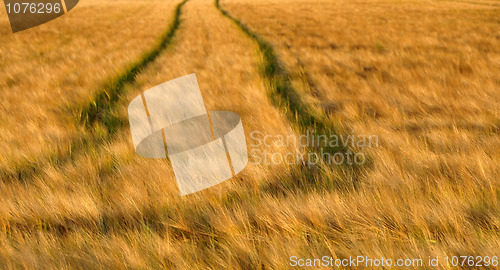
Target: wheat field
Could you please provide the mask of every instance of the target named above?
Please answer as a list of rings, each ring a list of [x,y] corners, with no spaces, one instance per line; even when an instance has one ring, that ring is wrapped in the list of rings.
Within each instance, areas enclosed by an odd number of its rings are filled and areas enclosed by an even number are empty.
[[[158,37],[168,27],[176,2],[148,1],[137,2],[121,1],[84,1],[73,11],[64,16],[64,20],[54,20],[37,28],[13,34],[9,26],[5,9],[0,9],[0,33],[2,41],[0,45],[1,64],[0,87],[4,96],[1,102],[0,139],[2,143],[0,155],[0,175],[11,176],[24,166],[49,160],[54,156],[63,156],[73,147],[72,143],[78,140],[82,132],[76,128],[71,110],[88,102],[104,81],[119,73],[125,67],[131,64],[157,42]],[[151,24],[150,19],[156,22]]]
[[[293,269],[291,257],[344,259],[359,256],[374,258],[409,259],[422,258],[425,265],[373,267],[367,266],[328,267],[323,265],[298,268],[383,269],[457,269],[474,267],[445,265],[445,256],[500,256],[500,2],[495,0],[468,1],[320,0],[279,0],[83,1],[71,12],[46,24],[13,35],[4,9],[0,9],[0,90],[4,97],[0,103],[0,269]],[[233,111],[241,116],[249,150],[281,154],[297,151],[292,144],[255,145],[254,131],[274,138],[299,136],[309,131],[339,135],[374,135],[380,140],[373,148],[345,147],[366,154],[367,162],[357,166],[304,163],[265,163],[256,155],[240,174],[214,187],[181,198],[169,159],[147,159],[136,155],[131,139],[127,113],[128,103],[140,93],[166,81],[195,72],[207,110]],[[441,257],[439,267],[425,266],[428,257]],[[479,269],[498,269],[493,264]],[[311,147],[306,154],[319,150]]]

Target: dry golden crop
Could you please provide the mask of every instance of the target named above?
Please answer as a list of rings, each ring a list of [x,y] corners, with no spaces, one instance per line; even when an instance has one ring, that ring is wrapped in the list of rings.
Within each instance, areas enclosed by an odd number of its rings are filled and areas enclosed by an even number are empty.
[[[0,102],[0,176],[5,177],[16,174],[16,168],[27,162],[40,162],[40,156],[45,161],[56,153],[67,153],[81,131],[76,129],[73,111],[82,103],[88,103],[93,94],[99,90],[105,80],[110,78],[141,57],[144,52],[151,48],[168,26],[172,18],[175,5],[181,1],[100,1],[92,0],[82,2],[68,14],[40,26],[17,33],[12,33],[5,9],[0,8],[0,90],[3,97]]]
[[[226,240],[237,244],[242,237],[252,237],[244,226],[246,213],[240,211],[234,201],[251,203],[261,192],[262,184],[269,180],[278,181],[287,170],[282,166],[252,166],[236,179],[187,198],[179,197],[172,171],[167,161],[145,159],[135,155],[130,138],[130,131],[126,127],[119,130],[113,140],[73,155],[71,163],[45,168],[42,174],[31,177],[28,183],[22,184],[15,181],[5,183],[1,191],[0,222],[3,226],[1,260],[5,266],[53,267],[78,266],[87,268],[150,267],[173,265],[188,267],[202,262],[195,247],[210,244],[203,241],[213,241],[212,232],[235,235]],[[119,101],[118,118],[126,117],[128,102],[139,93],[165,81],[190,73],[196,72],[208,110],[230,110],[238,113],[243,118],[245,131],[258,130],[267,134],[293,134],[286,120],[270,102],[257,68],[259,61],[257,47],[230,21],[220,15],[213,2],[189,1],[183,8],[182,21],[171,48],[162,54],[130,84],[125,87]],[[224,253],[216,250],[208,263],[215,267]],[[271,151],[284,151],[279,147]],[[232,249],[232,244],[224,248]]]
[[[211,0],[189,0],[174,14],[175,3],[151,2],[83,2],[67,15],[18,36],[3,29],[11,45],[0,44],[1,66],[10,68],[0,76],[0,85],[11,98],[3,104],[0,134],[5,170],[15,170],[12,164],[23,155],[38,157],[77,140],[82,129],[90,135],[72,151],[47,162],[39,159],[40,172],[19,179],[11,178],[0,181],[0,268],[115,268],[222,269],[291,268],[290,257],[307,258],[365,256],[372,258],[420,258],[468,255],[479,256],[500,256],[500,121],[499,117],[500,59],[500,8],[497,1],[466,2],[450,1],[334,1],[293,0],[221,1],[220,8]],[[142,92],[160,83],[195,72],[208,110],[231,110],[241,116],[249,148],[281,154],[296,150],[293,145],[253,146],[252,131],[273,137],[290,136],[326,128],[338,134],[377,135],[379,146],[359,150],[371,155],[368,163],[358,168],[304,164],[249,164],[240,175],[209,189],[180,198],[169,161],[139,157],[134,150],[126,120],[128,103]],[[102,81],[120,73],[156,43],[171,21],[176,16],[164,46],[125,85],[102,89]],[[33,135],[12,136],[14,128],[22,130],[29,126],[41,134],[36,147],[20,146]],[[101,15],[105,25],[85,20],[85,32],[62,21],[74,11],[72,20]],[[54,47],[74,48],[64,43],[64,34],[76,36],[67,43],[81,46],[65,54],[50,49]],[[15,40],[39,40],[36,45],[13,46]],[[20,124],[31,115],[40,115],[36,124]],[[111,17],[103,15],[109,4],[116,8]],[[72,105],[81,108],[82,114],[67,113]],[[5,54],[8,46],[17,48],[18,54]],[[12,117],[3,112],[18,106]],[[83,33],[101,28],[94,37]],[[89,97],[97,104],[85,107]],[[60,95],[64,89],[74,89],[70,94]],[[27,72],[29,79],[14,77]],[[39,97],[23,100],[24,94]],[[59,39],[44,40],[46,34]],[[78,73],[74,80],[67,74]],[[11,76],[16,83],[8,86]],[[117,23],[117,17],[128,22]],[[16,105],[22,99],[25,105]]]
[[[377,135],[380,139],[380,146],[372,149],[373,164],[361,181],[359,194],[350,194],[343,199],[350,214],[339,218],[339,223],[347,227],[359,253],[369,255],[378,254],[407,257],[436,254],[499,254],[500,200],[500,47],[500,3],[496,1],[483,2],[433,1],[334,1],[224,1],[223,7],[233,16],[262,38],[273,45],[277,54],[290,74],[295,88],[311,106],[327,115],[327,121],[339,123],[347,133]],[[335,253],[340,257],[341,252],[337,246]],[[340,241],[341,247],[347,243]]]

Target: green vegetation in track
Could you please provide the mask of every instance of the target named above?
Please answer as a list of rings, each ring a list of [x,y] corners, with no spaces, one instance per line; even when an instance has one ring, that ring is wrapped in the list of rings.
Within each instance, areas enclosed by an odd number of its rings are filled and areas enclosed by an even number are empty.
[[[110,79],[104,83],[101,89],[97,91],[90,101],[82,105],[78,105],[73,108],[69,108],[70,111],[76,114],[76,119],[75,124],[81,135],[73,140],[67,148],[60,149],[56,149],[52,152],[40,157],[28,158],[17,163],[12,164],[11,168],[5,168],[0,171],[1,178],[5,181],[11,181],[15,179],[23,182],[42,172],[43,167],[48,166],[59,166],[74,158],[74,154],[88,147],[95,147],[112,138],[118,129],[125,126],[127,121],[117,116],[116,111],[120,98],[124,94],[127,85],[134,83],[136,76],[152,62],[157,58],[159,54],[169,46],[181,22],[181,14],[182,6],[189,0],[185,0],[176,6],[173,19],[168,28],[153,48],[148,52],[142,55],[140,59],[126,68],[115,77]]]
[[[232,21],[248,36],[257,43],[263,58],[261,69],[261,75],[265,80],[270,90],[270,97],[274,105],[280,109],[285,113],[287,118],[296,128],[301,133],[312,132],[318,136],[325,135],[329,139],[331,135],[339,137],[342,132],[340,126],[326,118],[325,114],[316,110],[304,101],[301,93],[292,87],[292,79],[285,67],[279,60],[275,51],[270,43],[262,38],[239,20],[232,16],[220,6],[219,0],[215,0],[215,5],[221,13]],[[341,179],[330,179],[329,175],[324,173],[326,168],[318,168],[311,170],[310,164],[306,164],[307,170],[302,170],[306,178],[313,182],[312,185],[323,189],[334,188],[351,190],[357,188],[359,184],[359,179],[365,167],[371,165],[371,158],[367,156],[367,162],[361,165],[344,163],[338,166],[342,175]],[[308,150],[317,153],[319,157],[321,149],[325,153],[334,154],[338,152],[354,151],[348,147],[341,145],[331,148],[327,142],[327,147],[320,149],[317,147],[308,147]],[[297,185],[292,183],[288,184]]]

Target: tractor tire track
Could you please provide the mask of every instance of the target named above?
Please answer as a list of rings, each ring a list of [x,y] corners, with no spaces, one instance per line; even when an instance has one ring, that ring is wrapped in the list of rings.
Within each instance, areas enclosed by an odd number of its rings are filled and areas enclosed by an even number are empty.
[[[287,135],[292,129],[283,115],[269,102],[266,89],[258,72],[258,67],[255,60],[258,56],[257,45],[248,50],[253,44],[233,23],[222,17],[211,1],[191,0],[184,6],[181,25],[172,50],[163,53],[146,69],[137,75],[135,89],[147,89],[151,86],[188,73],[196,72],[207,108],[235,111],[243,118],[247,135],[252,130],[262,130],[266,132]],[[175,238],[204,238],[211,232],[185,228],[179,217],[194,216],[209,230],[213,230],[213,225],[203,217],[212,206],[205,200],[198,200],[196,195],[192,196],[189,203],[178,196],[172,172],[165,169],[169,164],[156,162],[138,157],[130,162],[123,163],[115,159],[109,160],[104,169],[97,169],[92,172],[97,180],[78,180],[73,188],[92,186],[92,192],[84,194],[98,202],[99,208],[94,215],[63,213],[60,208],[50,209],[50,215],[33,215],[30,206],[20,210],[19,218],[0,217],[0,232],[28,234],[41,231],[61,238],[69,233],[82,232],[98,235],[107,235],[134,230],[149,230]],[[235,205],[244,201],[243,199],[230,199],[236,196],[240,198],[250,197],[255,191],[249,188],[252,182],[262,181],[259,192],[271,190],[268,179],[281,184],[283,178],[276,178],[277,171],[264,166],[249,168],[240,176],[226,182],[227,193],[217,204]],[[136,185],[144,181],[141,191],[148,190],[148,199],[142,200],[146,205],[138,211],[125,212],[116,210],[122,208],[111,197],[121,194],[126,197],[127,191],[124,187],[127,181]],[[111,143],[118,145],[129,145],[128,129],[117,129],[118,134]],[[146,174],[155,171],[162,171],[160,178],[150,177]],[[77,168],[72,172],[74,176],[81,177],[84,170]],[[22,187],[32,194],[41,188],[34,185],[33,189]],[[56,172],[62,177],[68,177],[68,173],[64,172]],[[169,187],[158,191],[159,184]],[[116,102],[116,107],[123,106],[123,102]],[[114,170],[119,165],[120,169]],[[102,123],[96,120],[96,124]],[[229,211],[234,207],[228,207]]]
[[[314,109],[301,98],[301,94],[292,85],[292,78],[289,72],[279,59],[271,43],[261,37],[238,19],[234,17],[221,7],[219,0],[215,0],[215,5],[221,14],[233,22],[252,40],[257,43],[264,60],[261,69],[261,75],[267,82],[270,89],[270,97],[277,108],[284,112],[288,120],[292,124],[301,132],[312,129],[316,134],[337,135],[342,131],[333,123],[327,120],[324,113],[320,114],[316,113]],[[361,165],[343,163],[341,170],[345,179],[352,179],[341,185],[347,185],[347,190],[357,189],[365,166]],[[350,151],[349,147],[341,146],[326,150],[332,153]],[[310,149],[311,152],[319,149]],[[308,78],[300,78],[306,81]]]
[[[166,31],[161,36],[154,47],[142,55],[142,57],[135,62],[131,64],[116,76],[107,80],[88,102],[76,105],[67,109],[68,113],[75,114],[75,124],[80,132],[81,136],[74,138],[66,149],[57,149],[52,153],[32,159],[26,159],[12,165],[12,168],[0,168],[0,176],[3,182],[16,181],[26,182],[33,177],[41,174],[44,168],[51,166],[59,167],[73,160],[77,154],[90,148],[95,148],[103,143],[112,139],[119,128],[126,126],[128,120],[119,118],[114,111],[120,101],[120,97],[124,94],[126,85],[134,83],[136,76],[158,57],[161,52],[168,48],[181,22],[180,18],[183,5],[189,0],[184,0],[175,7],[172,21]],[[104,133],[99,131],[102,126],[107,130]]]

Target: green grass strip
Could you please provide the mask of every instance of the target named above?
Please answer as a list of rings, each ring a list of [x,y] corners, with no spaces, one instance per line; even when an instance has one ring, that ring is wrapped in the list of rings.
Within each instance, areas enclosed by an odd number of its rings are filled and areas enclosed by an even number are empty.
[[[94,96],[89,103],[79,110],[79,119],[81,123],[88,127],[92,126],[95,122],[99,122],[108,128],[111,133],[115,131],[115,126],[113,121],[109,121],[115,117],[109,115],[112,111],[112,107],[115,106],[126,85],[134,82],[137,75],[153,61],[154,61],[163,50],[167,48],[180,24],[181,20],[180,18],[182,6],[188,1],[185,0],[177,5],[175,9],[173,21],[168,29],[161,37],[158,43],[150,51],[146,53],[137,61],[123,71],[107,83]]]
[[[290,123],[296,127],[301,132],[308,130],[313,131],[318,135],[323,134],[327,136],[332,135],[338,135],[341,131],[340,127],[332,122],[328,121],[325,114],[319,114],[309,105],[303,101],[300,94],[292,85],[292,81],[291,77],[284,66],[280,62],[271,44],[251,30],[239,20],[232,16],[220,6],[219,0],[215,0],[215,5],[221,13],[232,21],[249,37],[257,43],[264,60],[261,69],[261,74],[267,83],[270,90],[271,99],[276,107],[283,111]],[[363,165],[342,163],[341,170],[344,176],[341,180],[343,186],[349,190],[358,187]],[[319,178],[327,178],[328,174],[322,174],[321,169],[319,175],[306,169],[304,171],[304,175],[311,181],[315,181]],[[350,149],[341,145],[337,147],[325,147],[323,151],[331,153],[344,152]],[[334,183],[325,183],[339,180],[331,179],[318,182],[312,185],[338,186]],[[320,149],[309,148],[309,151],[318,153]],[[369,165],[372,162],[367,157]],[[345,183],[346,179],[352,179]]]

